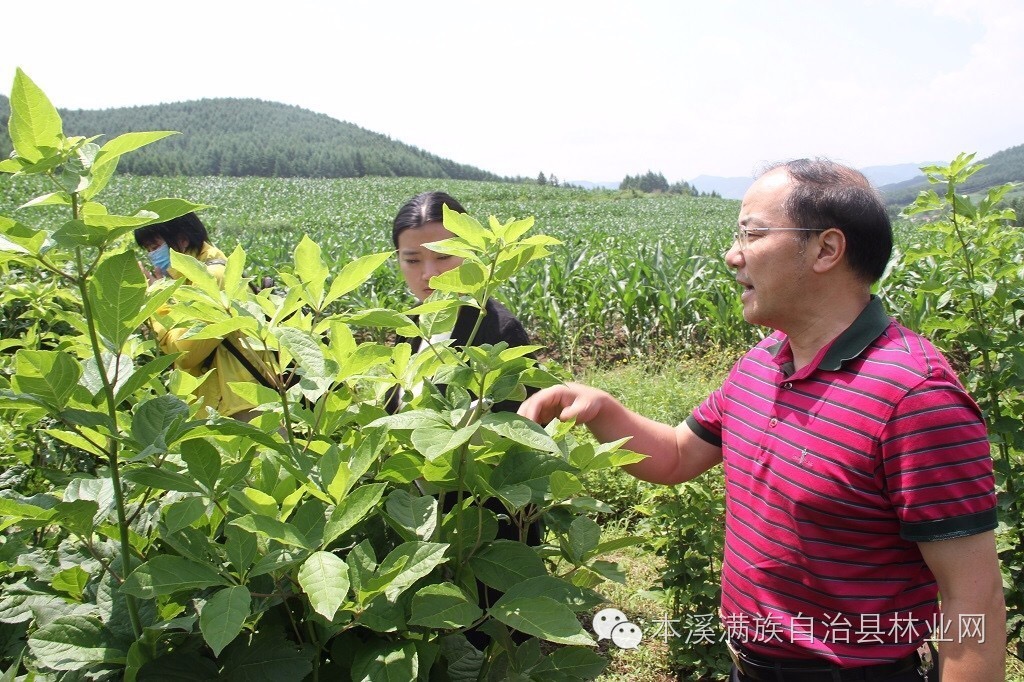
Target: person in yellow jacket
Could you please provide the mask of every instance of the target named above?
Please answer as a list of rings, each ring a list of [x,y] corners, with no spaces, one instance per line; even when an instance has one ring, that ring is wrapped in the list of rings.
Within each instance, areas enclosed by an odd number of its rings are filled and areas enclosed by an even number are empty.
[[[188,327],[166,327],[153,319],[151,325],[159,346],[166,353],[181,353],[175,361],[176,367],[197,377],[213,371],[194,391],[194,395],[220,414],[247,421],[255,416],[253,405],[230,390],[229,383],[255,381],[267,385],[267,380],[260,378],[261,368],[266,368],[266,364],[248,345],[240,335],[232,334],[223,339],[182,339]],[[162,223],[145,226],[134,231],[136,243],[146,251],[153,270],[142,267],[151,284],[162,277],[180,278],[181,274],[170,267],[170,250],[190,255],[205,264],[210,273],[222,287],[227,256],[211,243],[206,227],[194,212]],[[160,309],[156,315],[166,315],[174,301]]]

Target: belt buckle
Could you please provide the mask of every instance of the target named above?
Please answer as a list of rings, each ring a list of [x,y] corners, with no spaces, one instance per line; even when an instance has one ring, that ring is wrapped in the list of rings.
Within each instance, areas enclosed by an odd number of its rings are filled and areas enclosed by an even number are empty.
[[[930,672],[935,666],[932,650],[929,642],[925,640],[917,650],[919,662],[917,669],[918,673],[923,679],[927,679]]]
[[[748,675],[749,673],[745,666],[740,652],[738,648],[731,638],[726,638],[726,643],[727,649],[733,664],[741,674]]]

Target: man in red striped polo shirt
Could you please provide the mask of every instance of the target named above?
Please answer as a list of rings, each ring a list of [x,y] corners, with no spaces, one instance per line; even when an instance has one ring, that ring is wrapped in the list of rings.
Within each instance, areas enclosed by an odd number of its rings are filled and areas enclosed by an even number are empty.
[[[733,680],[946,680],[1003,682],[1005,671],[1005,607],[993,531],[997,523],[992,461],[981,414],[941,354],[925,339],[891,320],[869,290],[883,273],[892,251],[892,230],[884,205],[861,173],[827,160],[799,160],[773,166],[759,177],[743,198],[736,240],[725,256],[740,285],[745,320],[775,331],[736,362],[724,384],[674,429],[629,411],[609,394],[577,383],[544,389],[523,404],[518,413],[543,424],[556,417],[585,424],[602,443],[629,436],[628,448],[650,456],[627,470],[641,479],[670,485],[689,480],[721,462],[726,482],[726,528],[721,615],[734,657]],[[929,671],[930,639],[938,643],[942,665]]]

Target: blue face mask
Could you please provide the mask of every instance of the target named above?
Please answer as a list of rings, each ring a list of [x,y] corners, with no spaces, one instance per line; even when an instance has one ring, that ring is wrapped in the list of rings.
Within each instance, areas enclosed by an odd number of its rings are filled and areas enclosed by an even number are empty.
[[[154,267],[165,273],[170,269],[170,247],[166,243],[148,253],[148,258]]]

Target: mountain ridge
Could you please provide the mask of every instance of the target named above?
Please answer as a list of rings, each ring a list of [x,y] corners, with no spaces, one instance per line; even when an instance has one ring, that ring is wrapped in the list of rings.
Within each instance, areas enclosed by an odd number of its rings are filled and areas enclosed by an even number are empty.
[[[454,161],[348,122],[293,105],[250,98],[209,98],[182,102],[93,110],[59,109],[67,134],[101,131],[107,140],[125,132],[147,130],[175,130],[182,133],[123,156],[118,166],[122,172],[147,175],[294,177],[337,177],[388,176],[532,183],[531,178],[503,177],[483,169]],[[919,169],[927,162],[867,166],[860,169],[892,204],[909,204],[928,184]],[[966,192],[978,192],[1000,183],[1024,181],[1024,144],[1002,150],[980,161],[986,165],[962,187]],[[741,199],[753,178],[699,175],[688,182],[699,192],[735,199]],[[620,182],[577,180],[567,183],[577,187],[617,189]],[[6,157],[12,149],[6,126],[0,126],[0,158]],[[0,120],[6,121],[10,114],[9,98],[0,94]]]
[[[387,176],[496,181],[521,181],[447,159],[375,132],[301,107],[256,99],[212,98],[191,101],[96,110],[58,109],[67,134],[104,134],[101,142],[131,131],[172,130],[182,133],[137,150],[119,161],[120,172],[144,175],[295,177],[338,177]],[[6,156],[12,147],[5,125],[0,131],[0,153]],[[0,117],[9,117],[9,98],[0,95]]]

